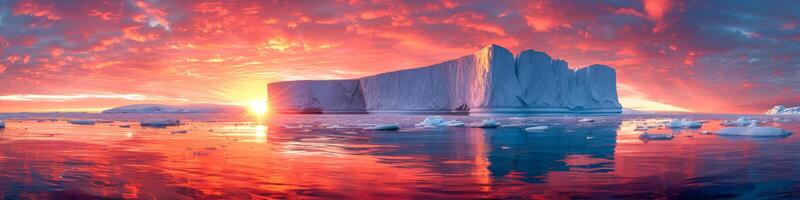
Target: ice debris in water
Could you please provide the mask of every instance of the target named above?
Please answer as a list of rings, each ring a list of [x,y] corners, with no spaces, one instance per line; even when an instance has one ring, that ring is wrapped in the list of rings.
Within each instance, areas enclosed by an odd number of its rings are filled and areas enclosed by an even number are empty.
[[[587,118],[583,118],[577,121],[582,122],[592,122],[596,121],[593,119]]]
[[[471,127],[480,128],[495,128],[500,126],[500,123],[493,119],[485,119],[480,122],[481,123],[476,124],[472,124]]]
[[[184,134],[188,132],[187,130],[175,130],[170,133],[172,134]]]
[[[445,120],[443,117],[439,116],[431,116],[427,117],[421,122],[415,125],[415,126],[422,127],[443,127],[441,126],[458,127],[466,125],[463,122],[455,120]]]
[[[97,122],[95,120],[77,119],[75,120],[70,120],[69,123],[79,125],[93,125]]]
[[[641,139],[652,140],[668,140],[673,138],[674,136],[671,134],[653,134],[645,132],[639,136]]]
[[[181,121],[177,119],[167,118],[156,118],[152,119],[144,119],[140,121],[140,125],[143,126],[159,127],[170,126],[175,126],[180,125]]]
[[[756,126],[752,126],[742,127],[729,127],[723,128],[715,132],[716,135],[740,136],[787,136],[792,134],[791,132],[783,130],[779,128],[769,126],[763,127]]]
[[[550,127],[546,126],[535,126],[533,127],[529,127],[525,129],[523,129],[527,132],[541,132],[546,130]]]
[[[743,117],[733,121],[727,120],[723,122],[722,121],[722,125],[727,126],[749,126],[749,125],[758,123],[760,121],[756,120],[752,119],[752,120],[748,118]]]
[[[2,120],[0,120],[0,128],[5,128],[5,122]]]
[[[711,134],[711,131],[705,130],[700,132],[702,134],[708,135]]]
[[[381,124],[365,128],[364,128],[365,130],[384,131],[389,131],[398,130],[400,129],[399,124],[394,123],[396,124]]]
[[[700,128],[702,125],[702,123],[697,121],[690,121],[686,119],[683,119],[679,120],[672,120],[664,125],[668,128]]]

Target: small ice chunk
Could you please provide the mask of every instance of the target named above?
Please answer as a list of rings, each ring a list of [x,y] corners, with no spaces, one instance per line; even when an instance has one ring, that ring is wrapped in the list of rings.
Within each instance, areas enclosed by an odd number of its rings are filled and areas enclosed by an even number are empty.
[[[793,133],[783,130],[779,128],[767,126],[768,127],[750,126],[745,127],[727,127],[719,130],[715,132],[716,135],[739,136],[787,136]]]
[[[0,120],[0,129],[5,128],[5,122],[2,120]]]
[[[365,128],[364,128],[365,130],[384,131],[391,131],[398,130],[400,129],[399,124],[395,124],[397,123],[393,124],[381,124]]]
[[[113,120],[96,120],[96,123],[113,123]]]
[[[702,127],[702,123],[697,121],[690,121],[686,119],[683,119],[679,120],[672,120],[664,125],[668,128],[698,128]]]
[[[81,119],[78,119],[74,120],[70,120],[69,123],[79,125],[93,125],[97,122],[94,120]]]
[[[118,126],[121,128],[129,128],[132,126],[129,124],[122,124]]]
[[[143,126],[159,127],[170,126],[175,126],[180,125],[181,121],[177,119],[167,118],[155,118],[151,119],[144,119],[140,121],[140,125]]]
[[[427,117],[421,122],[415,125],[416,126],[420,126],[424,127],[429,126],[439,126],[445,122],[444,118],[440,116],[431,116]]]
[[[493,119],[483,119],[479,124],[475,124],[471,125],[471,127],[482,128],[496,128],[500,126],[501,124],[495,120]]]
[[[708,135],[711,134],[711,131],[705,130],[700,132],[702,134]]]
[[[669,140],[673,138],[674,136],[671,134],[658,134],[644,133],[640,135],[641,140],[642,139],[649,140]]]
[[[172,134],[184,134],[188,132],[187,130],[175,130],[170,133]]]
[[[592,122],[596,121],[593,119],[587,118],[583,118],[577,121],[582,122]]]
[[[535,126],[533,127],[529,127],[525,129],[523,129],[527,132],[541,132],[546,130],[550,127],[546,126]]]
[[[462,127],[466,125],[463,122],[455,120],[445,120],[443,117],[439,116],[430,116],[425,118],[422,122],[414,125],[418,127],[431,128],[440,127],[444,126],[453,127]]]

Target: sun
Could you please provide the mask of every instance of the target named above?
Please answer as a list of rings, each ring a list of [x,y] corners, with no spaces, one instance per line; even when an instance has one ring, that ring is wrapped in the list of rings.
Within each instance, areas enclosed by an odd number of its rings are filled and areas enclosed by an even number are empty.
[[[267,113],[268,109],[268,107],[266,101],[263,101],[253,100],[249,102],[249,106],[250,112],[251,112],[258,116],[263,116]]]

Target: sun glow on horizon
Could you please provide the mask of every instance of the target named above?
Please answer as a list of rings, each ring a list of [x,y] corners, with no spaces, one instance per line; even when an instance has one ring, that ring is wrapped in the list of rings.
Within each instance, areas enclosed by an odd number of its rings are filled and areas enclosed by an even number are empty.
[[[250,112],[251,112],[257,116],[262,117],[260,116],[265,116],[268,111],[268,106],[266,102],[266,101],[255,100],[251,100],[249,103],[249,108]]]

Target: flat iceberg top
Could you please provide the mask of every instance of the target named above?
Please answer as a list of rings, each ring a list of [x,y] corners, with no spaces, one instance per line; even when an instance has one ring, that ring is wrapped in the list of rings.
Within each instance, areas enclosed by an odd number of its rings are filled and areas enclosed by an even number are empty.
[[[149,104],[148,104],[136,104],[132,105],[128,105],[105,110],[101,113],[111,114],[122,113],[221,113],[240,112],[244,112],[244,108],[237,106],[230,105],[210,104],[200,104],[178,105]]]

